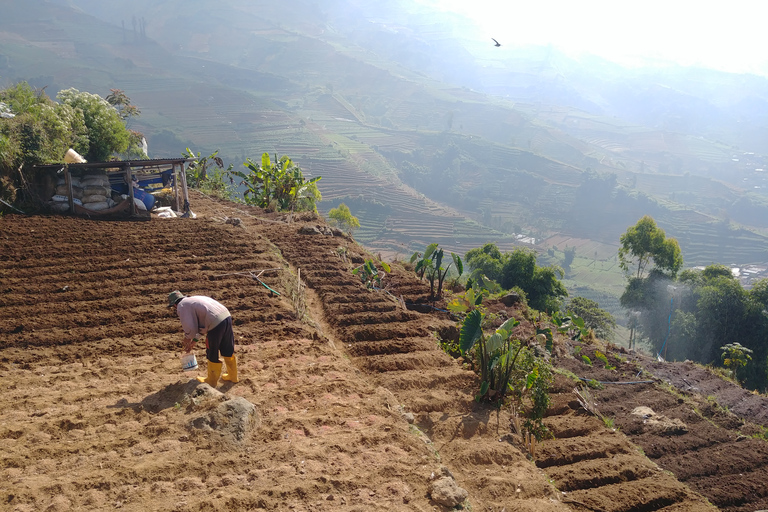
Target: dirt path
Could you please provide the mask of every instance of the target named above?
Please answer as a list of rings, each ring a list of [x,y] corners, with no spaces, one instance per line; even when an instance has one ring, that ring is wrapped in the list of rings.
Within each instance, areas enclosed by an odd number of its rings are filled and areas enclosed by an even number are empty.
[[[327,510],[448,510],[435,499],[437,478],[445,474],[468,494],[465,505],[477,511],[645,510],[711,510],[700,496],[642,454],[628,427],[615,433],[582,409],[572,392],[575,382],[558,376],[548,421],[557,438],[540,444],[534,463],[511,427],[512,417],[475,404],[476,377],[438,349],[433,332],[455,325],[447,317],[404,310],[397,299],[418,300],[427,294],[426,286],[395,267],[388,293],[368,292],[350,270],[371,256],[351,240],[330,234],[322,220],[305,217],[286,224],[283,217],[235,204],[210,200],[193,192],[192,205],[198,219],[108,222],[66,217],[7,217],[0,219],[0,353],[0,508],[11,510]],[[169,290],[210,295],[224,302],[233,314],[241,369],[240,383],[218,385],[224,396],[209,401],[180,369],[180,325],[164,306]],[[242,397],[256,407],[252,418],[234,438],[210,427],[217,406]],[[240,218],[239,225],[225,223],[225,218]],[[300,280],[310,291],[298,293]]]

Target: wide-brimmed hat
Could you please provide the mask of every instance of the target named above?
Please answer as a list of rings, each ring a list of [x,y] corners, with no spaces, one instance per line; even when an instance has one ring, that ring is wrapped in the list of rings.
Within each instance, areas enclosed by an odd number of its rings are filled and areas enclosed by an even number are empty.
[[[168,297],[168,307],[172,307],[178,303],[181,299],[185,298],[185,294],[184,296],[180,291],[176,290],[170,293]]]

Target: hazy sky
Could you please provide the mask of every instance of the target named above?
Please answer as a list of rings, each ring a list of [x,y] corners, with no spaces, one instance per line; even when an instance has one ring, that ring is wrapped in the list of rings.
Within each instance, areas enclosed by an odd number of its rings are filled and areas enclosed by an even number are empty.
[[[503,44],[499,51],[522,44],[552,44],[573,55],[587,51],[629,66],[638,64],[638,58],[656,61],[672,61],[685,66],[697,65],[733,72],[745,72],[768,75],[768,23],[765,16],[768,11],[768,2],[764,0],[662,0],[416,0],[423,3],[437,4],[439,8],[453,10],[474,19],[484,32],[481,37],[493,37]]]

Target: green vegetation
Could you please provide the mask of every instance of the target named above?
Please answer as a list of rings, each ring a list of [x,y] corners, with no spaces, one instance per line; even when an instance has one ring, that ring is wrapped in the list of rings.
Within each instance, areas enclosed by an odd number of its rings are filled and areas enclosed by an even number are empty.
[[[460,346],[461,354],[470,360],[480,373],[481,385],[475,400],[493,403],[500,407],[504,402],[505,397],[510,396],[514,411],[523,410],[527,401],[528,411],[525,427],[538,441],[549,433],[542,420],[550,401],[548,390],[552,379],[551,368],[549,364],[535,356],[534,352],[524,342],[512,336],[512,331],[520,322],[510,317],[487,338],[483,330],[484,314],[477,309],[470,312],[461,323],[460,336]]]
[[[462,294],[454,295],[451,301],[447,305],[448,310],[455,314],[462,315],[481,306],[484,296],[482,291],[477,291],[471,286]]]
[[[410,262],[415,264],[415,271],[421,280],[426,277],[430,284],[430,297],[434,300],[439,300],[442,296],[442,290],[445,279],[450,269],[451,265],[454,265],[457,273],[457,278],[463,274],[463,263],[461,259],[458,255],[451,253],[452,261],[443,266],[444,252],[442,248],[438,248],[438,243],[434,243],[427,246],[423,253],[416,252],[411,257]]]
[[[709,265],[702,270],[689,269],[678,273],[682,258],[675,243],[667,243],[651,218],[643,217],[634,230],[632,227],[622,239],[623,256],[634,255],[639,261],[655,262],[655,267],[646,273],[643,264],[639,264],[638,269],[629,279],[621,303],[635,311],[630,324],[658,355],[671,360],[692,360],[707,365],[724,365],[736,379],[752,389],[765,390],[768,386],[768,346],[765,341],[768,332],[768,280],[757,281],[750,290],[744,289],[728,267],[718,264]]]
[[[287,156],[283,156],[278,160],[275,155],[275,163],[271,161],[269,154],[265,152],[262,156],[260,164],[248,158],[243,165],[251,172],[231,171],[235,175],[242,179],[240,185],[246,187],[243,195],[245,203],[258,206],[268,211],[316,211],[316,202],[322,199],[316,184],[321,178],[320,176],[305,180],[302,170]]]
[[[586,327],[593,330],[598,338],[608,341],[612,341],[616,327],[616,322],[612,315],[599,307],[598,303],[590,299],[582,297],[575,297],[569,300],[565,308],[568,312],[583,319]]]
[[[583,319],[575,315],[569,316],[563,316],[557,312],[552,313],[552,320],[555,324],[559,333],[567,335],[572,341],[578,341],[583,337],[589,336],[589,331],[586,327],[585,323]]]
[[[84,155],[88,149],[89,136],[82,110],[77,109],[66,103],[57,103],[52,100],[42,91],[35,90],[24,81],[0,92],[0,101],[6,104],[12,118],[0,118],[0,158],[1,174],[14,180],[17,185],[21,177],[15,175],[18,168],[29,168],[34,164],[62,162],[66,152],[70,147]]]
[[[135,140],[131,137],[119,113],[108,101],[96,94],[81,92],[73,88],[58,92],[57,98],[61,104],[70,106],[73,110],[81,112],[87,132],[84,142],[85,151],[83,155],[87,161],[105,161],[115,153],[130,156],[144,152],[135,147]],[[134,146],[130,147],[133,141]]]
[[[364,264],[357,268],[353,269],[352,273],[359,276],[361,280],[368,290],[381,289],[384,277],[391,272],[391,267],[385,262],[380,262],[381,270],[377,269],[375,264],[371,259],[367,259]]]
[[[327,213],[332,225],[335,225],[346,232],[351,236],[354,230],[360,227],[360,223],[357,217],[353,216],[349,208],[346,204],[342,203],[336,208],[333,208]]]
[[[187,147],[183,156],[192,160],[187,166],[186,172],[188,185],[202,191],[202,192],[226,199],[232,199],[234,195],[231,174],[234,164],[230,164],[225,170],[223,160],[219,157],[217,151],[208,156],[201,156],[200,152],[195,153]]]
[[[649,296],[647,284],[662,279],[674,279],[683,264],[683,258],[677,240],[666,238],[664,230],[657,227],[655,222],[651,217],[646,215],[639,220],[636,225],[629,228],[620,238],[621,245],[618,253],[621,267],[627,275],[628,284],[620,300],[623,307],[632,310],[644,309],[653,298]],[[636,324],[630,321],[630,349],[633,348]],[[654,264],[650,277],[646,278],[646,271],[651,263]],[[632,264],[637,264],[637,269],[632,276]]]
[[[654,262],[655,268],[674,277],[682,266],[683,262],[682,254],[677,240],[670,238],[666,238],[664,230],[656,226],[655,220],[647,215],[638,221],[636,225],[630,228],[620,238],[621,245],[619,250],[620,266],[625,272],[630,273],[633,262],[637,265],[635,279],[641,279],[650,263]]]
[[[737,378],[737,373],[749,363],[752,359],[753,350],[747,348],[736,342],[720,347],[722,351],[721,357],[723,361],[723,365],[731,371],[734,378]]]
[[[110,89],[110,94],[105,98],[108,103],[113,106],[118,113],[119,118],[127,123],[131,119],[140,116],[141,112],[138,107],[132,104],[130,98],[125,93],[125,92],[119,89]]]
[[[559,311],[562,299],[569,294],[560,280],[563,276],[563,270],[556,266],[539,267],[536,263],[536,253],[528,249],[518,248],[511,252],[502,253],[494,243],[488,243],[480,247],[468,251],[465,256],[468,267],[472,269],[470,276],[474,279],[490,279],[500,284],[502,288],[508,290],[518,286],[524,293],[531,308],[541,311]]]
[[[0,179],[2,183],[0,194],[5,201],[21,200],[33,206],[36,194],[32,186],[36,176],[33,166],[39,164],[62,163],[68,149],[73,149],[90,161],[102,161],[115,157],[146,158],[141,145],[143,137],[141,133],[128,130],[124,121],[139,114],[136,107],[123,111],[124,117],[106,100],[97,95],[70,88],[59,92],[57,96],[57,102],[48,97],[43,90],[37,90],[24,81],[0,91],[0,104],[4,105],[4,115],[0,119]],[[117,102],[130,104],[130,100],[121,90],[119,98],[115,97]],[[23,196],[17,193],[20,189],[24,192]]]

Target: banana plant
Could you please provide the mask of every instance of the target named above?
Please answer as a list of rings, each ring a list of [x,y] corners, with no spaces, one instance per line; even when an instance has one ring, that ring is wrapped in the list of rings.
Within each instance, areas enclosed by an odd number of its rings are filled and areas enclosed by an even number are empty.
[[[218,150],[206,157],[202,156],[200,152],[194,153],[189,147],[181,154],[186,158],[191,159],[186,170],[189,185],[194,188],[200,188],[201,184],[208,180],[208,169],[215,165],[214,171],[219,170],[222,176],[231,174],[234,164],[230,164],[225,170],[223,160],[218,155]]]
[[[272,194],[272,181],[271,162],[267,153],[262,154],[262,163],[258,164],[248,157],[243,164],[250,172],[246,173],[239,171],[233,171],[234,174],[242,179],[240,185],[245,187],[243,194],[246,204],[256,205],[262,208],[268,208]]]
[[[250,172],[235,171],[232,173],[242,179],[241,185],[245,187],[244,199],[247,204],[253,204],[262,208],[280,211],[293,211],[297,209],[314,209],[315,202],[320,196],[315,184],[320,180],[321,176],[306,180],[300,167],[294,164],[288,156],[284,156],[278,160],[276,154],[274,164],[268,153],[262,153],[261,163],[257,163],[249,158],[243,164]],[[309,199],[306,208],[301,208],[301,199]]]

